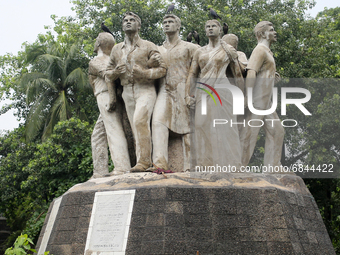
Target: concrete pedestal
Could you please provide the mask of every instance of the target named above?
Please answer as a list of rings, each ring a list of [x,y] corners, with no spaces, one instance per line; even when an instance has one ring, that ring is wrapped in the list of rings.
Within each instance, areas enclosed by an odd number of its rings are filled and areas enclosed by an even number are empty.
[[[335,254],[333,247],[315,202],[301,178],[294,175],[235,174],[199,174],[181,173],[167,174],[168,179],[163,176],[150,173],[138,173],[121,176],[90,180],[85,183],[76,185],[63,195],[55,219],[49,239],[44,241],[46,245],[46,249],[55,255],[84,254],[95,193],[99,192],[125,190],[135,190],[133,207],[126,248],[124,254],[148,255],[153,254],[190,254],[195,255],[198,250],[200,255],[213,254],[279,255],[292,254],[318,255]],[[52,202],[37,247],[37,251],[41,245],[53,206]]]

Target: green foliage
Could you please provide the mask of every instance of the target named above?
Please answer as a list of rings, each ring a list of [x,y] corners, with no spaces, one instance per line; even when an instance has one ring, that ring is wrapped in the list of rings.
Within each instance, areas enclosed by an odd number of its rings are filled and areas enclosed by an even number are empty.
[[[26,96],[22,88],[18,86],[21,70],[26,69],[23,67],[24,59],[24,53],[19,51],[18,56],[14,56],[11,54],[7,54],[3,56],[0,56],[0,66],[1,70],[0,81],[0,102],[6,99],[12,100],[10,104],[5,104],[0,111],[0,114],[4,114],[11,109],[15,109],[17,115],[19,119],[24,118],[27,116],[28,111],[25,100]]]
[[[62,195],[68,188],[78,183],[86,181],[91,175],[93,169],[90,138],[91,136],[91,130],[88,123],[82,122],[78,119],[71,118],[71,120],[60,122],[55,126],[54,132],[49,139],[42,143],[37,145],[37,150],[34,155],[34,158],[30,160],[28,165],[22,170],[30,176],[25,180],[21,184],[23,191],[32,189],[30,188],[35,186],[36,199],[43,198],[51,202],[55,197]]]
[[[142,20],[141,37],[160,45],[164,40],[161,23],[169,2],[161,0],[143,0],[131,1],[115,0],[109,1],[73,0],[76,17],[57,17],[52,15],[55,25],[56,38],[51,31],[39,36],[34,44],[25,44],[25,51],[19,52],[17,56],[10,55],[0,56],[0,67],[2,71],[0,78],[0,99],[12,99],[13,103],[4,107],[0,112],[1,114],[12,108],[16,110],[18,118],[26,121],[26,127],[21,127],[0,137],[0,212],[4,212],[9,224],[14,232],[13,237],[23,232],[36,237],[44,219],[49,203],[73,185],[87,180],[92,173],[92,163],[90,147],[91,128],[98,115],[95,98],[90,90],[85,89],[87,83],[85,74],[87,70],[89,60],[93,55],[93,46],[103,20],[112,31],[117,42],[122,42],[124,37],[121,27],[123,14],[127,11],[132,11],[138,14]],[[315,2],[311,0],[260,0],[256,1],[248,0],[179,0],[174,2],[176,7],[173,13],[181,18],[182,24],[180,35],[185,40],[188,33],[193,30],[199,31],[202,47],[208,42],[204,29],[205,22],[210,19],[207,8],[212,7],[229,27],[229,31],[239,37],[239,49],[249,57],[256,44],[253,28],[260,20],[268,20],[272,22],[278,34],[278,42],[271,47],[276,60],[277,70],[283,78],[340,78],[340,18],[340,8],[328,9],[319,13],[315,19],[306,15],[306,10],[314,6]],[[290,152],[286,159],[286,164],[292,164],[298,161],[307,164],[333,163],[336,168],[340,168],[340,138],[338,130],[339,122],[339,84],[331,80],[322,83],[309,80],[302,85],[312,93],[312,100],[304,106],[312,113],[312,117],[306,117],[295,107],[288,107],[286,118],[298,120],[299,128],[286,128],[285,142]],[[305,180],[316,200],[336,249],[340,249],[340,189],[339,181],[334,179],[325,180],[312,179]],[[258,165],[262,164],[264,149],[264,132],[261,132],[255,153],[252,159],[252,164]],[[41,137],[44,132],[46,140],[33,139],[31,143],[25,142],[25,135]],[[70,119],[71,115],[80,119]],[[302,87],[301,83],[292,86]],[[90,124],[80,121],[87,120]],[[285,86],[284,82],[278,86]]]
[[[30,109],[29,113],[26,119],[26,136],[29,141],[33,139],[42,131],[42,136],[44,140],[51,134],[54,126],[59,121],[63,121],[69,119],[73,113],[80,111],[82,105],[78,100],[78,93],[85,90],[90,91],[90,87],[84,70],[85,66],[79,54],[78,46],[74,44],[71,46],[67,44],[65,45],[50,40],[49,45],[32,45],[26,47],[26,61],[31,64],[30,71],[22,75],[20,81],[22,86],[26,92],[26,101]],[[78,117],[86,117],[84,115]]]
[[[157,44],[161,44],[164,38],[162,34],[161,20],[167,8],[163,0],[153,0],[149,1],[145,0],[119,0],[100,2],[94,2],[90,0],[80,1],[76,0],[72,1],[75,5],[74,9],[75,9],[78,18],[77,23],[81,24],[82,30],[81,34],[85,35],[83,44],[85,45],[84,50],[90,55],[92,56],[95,39],[101,30],[100,24],[104,21],[105,23],[113,33],[117,42],[123,41],[123,35],[121,29],[123,14],[128,11],[132,11],[136,13],[140,16],[142,22],[141,31],[141,37],[144,39],[149,40]],[[63,26],[58,26],[59,31],[65,30]]]
[[[0,196],[1,200],[0,205],[0,211],[4,213],[8,224],[11,227],[12,231],[22,230],[25,226],[26,219],[24,216],[27,211],[33,210],[33,205],[26,199],[30,196],[21,191],[21,182],[28,178],[28,174],[22,170],[28,165],[29,161],[33,157],[36,150],[36,144],[26,144],[24,137],[24,127],[21,127],[9,133],[0,138]]]
[[[325,95],[321,103],[316,106],[315,113],[313,116],[313,120],[308,121],[305,135],[304,136],[308,141],[306,151],[308,151],[304,160],[305,164],[313,165],[331,164],[334,166],[334,170],[339,173],[340,165],[340,136],[339,127],[340,117],[339,112],[340,106],[339,85],[340,87],[339,81],[335,82],[328,79],[326,83],[328,87],[333,87],[338,93],[332,95],[331,88],[327,91],[331,94]],[[337,252],[340,252],[340,188],[340,183],[339,179],[309,179],[305,181],[316,200],[318,204],[325,223],[334,246]]]
[[[339,180],[331,179],[306,179],[305,182],[307,186],[310,190],[314,197],[317,203],[327,229],[332,241],[334,247],[337,255],[340,251],[339,234],[340,236],[340,206],[339,208],[340,200],[340,185]]]
[[[32,254],[29,252],[37,252],[36,250],[31,248],[31,244],[33,247],[34,245],[33,241],[30,238],[29,239],[27,234],[21,234],[16,240],[14,243],[14,247],[12,247],[8,248],[5,252],[5,255],[21,255]],[[49,253],[48,251],[43,254],[44,255],[48,255]]]
[[[16,240],[13,247],[8,248],[5,252],[5,255],[23,255],[27,254],[27,251],[37,252],[33,249],[31,249],[31,245],[35,246],[34,245],[33,241],[25,234],[26,235],[20,235]]]
[[[24,138],[24,128],[22,127],[6,134],[0,140],[0,213],[4,213],[8,224],[11,228],[13,232],[11,239],[12,241],[19,233],[24,232],[36,239],[42,226],[49,204],[53,199],[61,195],[74,185],[88,180],[92,174],[93,167],[92,162],[90,136],[91,138],[92,129],[89,124],[78,119],[72,118],[66,121],[60,122],[55,126],[53,134],[45,142],[39,143],[32,143],[26,144]]]

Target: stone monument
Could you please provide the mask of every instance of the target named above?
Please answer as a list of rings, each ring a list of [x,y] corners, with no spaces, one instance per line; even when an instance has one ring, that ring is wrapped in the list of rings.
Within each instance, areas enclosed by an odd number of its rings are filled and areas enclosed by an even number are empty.
[[[206,135],[214,129],[204,123],[211,121],[212,115],[201,116],[198,109],[204,95],[198,93],[197,84],[211,87],[212,92],[216,84],[230,78],[232,86],[243,87],[243,78],[238,56],[235,48],[220,39],[221,26],[217,20],[207,21],[205,28],[210,44],[198,49],[193,53],[195,46],[181,42],[177,36],[178,23],[175,16],[169,15],[164,18],[163,23],[168,40],[159,51],[153,44],[139,39],[138,32],[141,22],[137,15],[129,13],[124,16],[123,26],[126,36],[124,43],[118,44],[112,49],[109,68],[104,73],[105,81],[113,88],[113,81],[119,77],[124,88],[123,97],[136,142],[137,165],[131,169],[129,173],[101,178],[93,178],[84,183],[77,184],[51,203],[37,246],[39,254],[49,251],[55,255],[83,254],[88,255],[143,255],[198,254],[287,255],[310,254],[335,255],[334,249],[315,201],[301,178],[291,173],[283,174],[241,173],[241,144],[237,128],[215,130],[211,137],[217,142],[224,141],[214,148],[214,143],[208,140]],[[166,66],[168,73],[161,83],[159,98],[173,103],[159,108],[170,114],[182,90],[186,89],[183,100],[190,108],[196,105],[194,123],[196,139],[201,147],[196,149],[197,144],[191,143],[190,151],[195,151],[196,161],[206,169],[191,166],[190,172],[165,174],[147,173],[151,158],[150,118],[156,98],[154,80],[165,75]],[[260,44],[254,51],[249,61],[248,76],[260,76],[264,59],[269,60],[270,78],[275,70],[275,64],[268,46]],[[231,111],[230,94],[217,90],[223,101],[218,111],[212,112],[213,100],[207,100],[210,114],[222,113],[236,121]],[[269,43],[275,41],[275,33],[270,23],[260,23],[256,30],[261,41]],[[180,76],[172,62],[173,57],[185,66]],[[215,164],[219,160],[235,167],[236,171],[229,171],[227,165],[221,166]],[[172,130],[177,121],[169,117],[166,128]],[[173,51],[187,54],[189,61],[173,55]],[[106,102],[110,109],[114,102],[113,93]],[[179,81],[178,85],[172,83],[171,72]],[[226,76],[229,67],[234,79]],[[188,74],[185,86],[183,77]],[[190,61],[190,73],[186,72]],[[260,56],[254,59],[257,51]],[[265,162],[273,159],[266,157]],[[260,86],[257,80],[254,86]],[[247,81],[247,86],[254,84]]]
[[[135,140],[137,163],[130,171],[133,172],[141,172],[145,171],[152,166],[151,155],[152,151],[151,132],[150,124],[156,98],[156,89],[154,84],[154,80],[163,77],[166,73],[166,69],[159,55],[159,52],[154,44],[139,37],[138,33],[141,27],[141,20],[138,15],[132,12],[127,12],[123,19],[123,30],[125,33],[125,41],[114,46],[111,52],[110,61],[105,76],[107,80],[112,82],[119,78],[123,87],[123,93],[122,95],[129,120]],[[147,64],[151,57],[159,57],[160,64],[158,67],[148,68]],[[110,103],[114,99],[110,97]]]
[[[219,165],[232,165],[239,169],[241,162],[241,148],[238,130],[236,126],[215,127],[211,124],[213,120],[223,117],[237,122],[236,117],[232,112],[232,95],[230,91],[223,89],[216,89],[223,103],[220,108],[214,109],[214,100],[210,96],[206,101],[207,114],[201,114],[202,104],[202,97],[206,95],[206,91],[196,90],[196,97],[195,121],[193,124],[193,138],[192,140],[194,149],[191,154],[193,165],[208,166],[212,166],[216,160]],[[199,49],[195,52],[187,82],[187,98],[193,100],[190,96],[194,93],[188,91],[196,88],[196,83],[207,85],[214,88],[217,83],[222,81],[231,84],[226,77],[227,68],[230,68],[235,80],[236,86],[243,88],[243,79],[242,72],[239,65],[237,52],[233,47],[221,40],[222,27],[218,20],[208,20],[205,26],[206,34],[209,39],[209,44]],[[191,105],[190,100],[187,105]],[[199,78],[196,82],[195,78]]]
[[[169,132],[171,131],[181,136],[182,140],[182,146],[178,149],[183,151],[183,165],[180,171],[185,171],[190,169],[190,141],[189,110],[186,105],[185,99],[186,83],[191,63],[195,52],[199,46],[180,39],[179,34],[181,24],[181,20],[173,14],[167,14],[163,20],[163,30],[166,35],[166,40],[159,49],[162,57],[167,67],[167,72],[165,77],[161,80],[154,111],[153,110],[152,129],[153,153],[153,162],[158,168],[169,169],[168,158],[168,150]]]
[[[241,70],[243,75],[246,75],[246,69],[248,61],[247,57],[245,53],[241,51],[237,51],[237,52],[238,58],[240,64]],[[227,34],[222,37],[222,40],[234,47],[237,50],[238,48],[238,37],[234,34]]]
[[[180,254],[215,254],[269,255],[274,254],[284,255],[293,254],[335,254],[333,247],[315,201],[299,176],[291,175],[224,173],[218,174],[202,173],[194,176],[189,173],[175,173],[164,176],[151,173],[136,173],[89,180],[85,183],[76,185],[60,198],[61,202],[56,217],[52,217],[58,199],[51,204],[37,247],[43,246],[54,255],[77,254]],[[113,192],[129,192],[126,204],[106,214],[107,202],[98,206],[93,203],[97,194],[107,195],[107,201],[114,201],[110,204],[118,206],[119,200]],[[103,226],[102,233],[119,232],[129,227],[128,233],[121,234],[119,239],[112,233],[111,238],[95,239],[89,240],[90,228],[94,226],[92,222],[97,222],[98,226]],[[53,226],[50,236],[47,240],[43,240],[49,224]],[[123,247],[118,251],[106,251],[110,248]],[[95,248],[91,253],[86,248],[91,246]],[[100,214],[95,213],[98,209],[102,210]],[[128,205],[132,202],[132,211]]]
[[[115,43],[113,36],[109,33],[103,32],[98,35],[95,45],[94,50],[98,55],[89,62],[89,79],[96,97],[100,114],[93,131],[91,139],[93,163],[94,167],[93,176],[95,178],[103,177],[109,174],[108,165],[108,157],[107,148],[109,145],[112,160],[114,164],[115,168],[112,174],[123,174],[129,171],[131,167],[126,139],[122,123],[122,109],[123,107],[116,98],[116,90],[115,85],[110,83],[107,85],[104,75],[105,72],[110,59],[109,57],[112,49]],[[109,106],[109,97],[113,98],[111,103]]]
[[[255,109],[262,110],[266,110],[271,108],[272,102],[272,94],[276,76],[276,67],[274,58],[270,48],[271,44],[276,42],[276,33],[271,22],[267,21],[262,21],[257,24],[254,30],[258,41],[257,45],[253,51],[247,66],[247,70],[246,89],[251,88],[253,89],[253,103]],[[264,165],[279,166],[281,165],[280,161],[281,157],[284,134],[284,130],[281,124],[276,122],[270,123],[264,120],[264,128],[266,136],[265,146]],[[261,127],[251,127],[247,125],[241,129],[240,135],[242,148],[242,164],[246,166],[249,162],[254,150],[257,140],[257,136]],[[275,111],[271,114],[263,116],[256,115],[249,111],[246,111],[245,118],[246,123],[252,119],[266,120],[267,119],[280,119]],[[246,93],[246,99],[248,96]]]

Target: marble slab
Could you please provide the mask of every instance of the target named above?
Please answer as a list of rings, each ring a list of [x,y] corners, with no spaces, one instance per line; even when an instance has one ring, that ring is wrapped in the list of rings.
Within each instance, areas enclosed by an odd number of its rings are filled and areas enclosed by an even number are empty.
[[[124,255],[126,248],[134,200],[135,190],[122,190],[118,191],[96,192],[92,211],[85,249],[85,255],[99,254],[104,255]]]

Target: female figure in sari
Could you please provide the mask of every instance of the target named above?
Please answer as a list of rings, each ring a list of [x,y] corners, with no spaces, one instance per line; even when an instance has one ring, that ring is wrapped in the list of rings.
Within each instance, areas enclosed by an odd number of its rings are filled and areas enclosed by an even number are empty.
[[[228,88],[215,88],[217,84],[233,84],[243,89],[244,82],[241,70],[238,61],[238,56],[236,50],[231,46],[220,39],[222,28],[220,24],[217,20],[207,20],[205,27],[206,34],[209,38],[209,44],[196,51],[192,63],[186,86],[187,90],[186,102],[189,107],[196,103],[195,111],[194,130],[191,149],[192,165],[197,166],[226,166],[235,167],[232,169],[239,169],[241,165],[241,149],[237,124],[237,116],[233,115],[232,106],[232,95]],[[215,105],[214,101],[210,96],[206,97],[206,115],[202,115],[201,111],[202,107],[202,97],[205,97],[207,93],[197,87],[208,89],[208,85],[216,89],[223,103]],[[214,119],[222,119],[228,122],[222,125],[214,125]],[[228,73],[232,73],[233,79],[228,79],[226,75],[228,68]],[[193,93],[196,97],[190,97]]]

